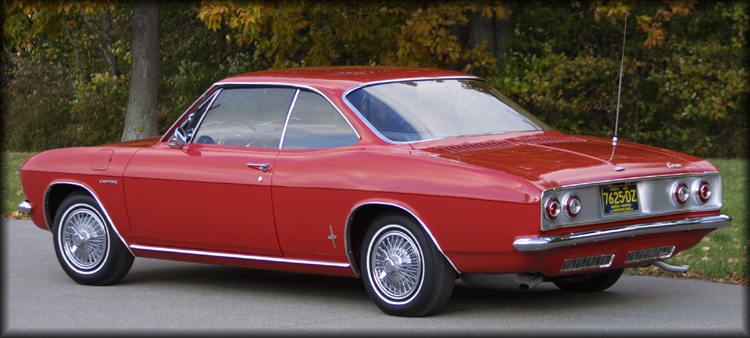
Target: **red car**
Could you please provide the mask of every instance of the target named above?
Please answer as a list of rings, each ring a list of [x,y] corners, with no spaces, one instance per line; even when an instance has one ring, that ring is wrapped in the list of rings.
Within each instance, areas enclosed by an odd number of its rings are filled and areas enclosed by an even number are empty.
[[[400,316],[422,316],[436,313],[446,305],[457,278],[468,282],[490,276],[514,276],[524,290],[542,282],[551,282],[565,291],[597,292],[614,285],[625,268],[656,264],[672,272],[687,269],[662,261],[697,244],[709,232],[731,224],[731,218],[722,214],[722,178],[718,170],[705,160],[665,149],[596,137],[563,134],[550,128],[496,90],[484,80],[468,74],[445,70],[387,67],[326,67],[271,70],[234,76],[219,81],[198,98],[163,136],[108,145],[50,150],[35,155],[24,164],[20,173],[26,199],[19,206],[39,228],[51,231],[57,258],[68,276],[82,285],[114,284],[128,273],[135,256],[361,278],[372,300],[385,313]]]

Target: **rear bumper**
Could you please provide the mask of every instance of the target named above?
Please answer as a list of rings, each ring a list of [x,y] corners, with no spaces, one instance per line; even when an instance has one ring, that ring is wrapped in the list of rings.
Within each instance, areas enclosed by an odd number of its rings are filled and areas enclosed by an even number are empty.
[[[561,235],[538,237],[525,237],[516,239],[513,244],[515,249],[522,252],[541,251],[609,240],[627,238],[637,236],[668,233],[672,232],[705,229],[715,229],[731,225],[732,218],[726,215],[720,215],[718,216],[713,216],[693,218],[647,223],[637,224],[620,227],[587,231],[575,232]]]
[[[25,200],[21,202],[20,202],[18,206],[18,210],[20,211],[28,214],[29,213],[32,211],[32,207],[31,203]]]

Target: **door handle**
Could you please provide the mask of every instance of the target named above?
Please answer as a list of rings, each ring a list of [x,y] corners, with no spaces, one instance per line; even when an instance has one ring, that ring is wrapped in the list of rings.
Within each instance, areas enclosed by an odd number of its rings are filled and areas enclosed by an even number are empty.
[[[247,167],[261,170],[263,172],[267,172],[270,168],[270,164],[266,163],[259,164],[257,163],[246,163]]]

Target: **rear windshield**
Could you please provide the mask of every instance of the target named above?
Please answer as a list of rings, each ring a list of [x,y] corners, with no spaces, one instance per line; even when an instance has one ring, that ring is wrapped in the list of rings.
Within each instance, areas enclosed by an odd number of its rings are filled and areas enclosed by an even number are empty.
[[[514,102],[501,94],[485,81],[472,79],[438,79],[384,83],[367,86],[354,90],[346,96],[347,100],[360,115],[384,138],[393,142],[409,142],[475,135],[528,131],[546,130],[550,128]]]

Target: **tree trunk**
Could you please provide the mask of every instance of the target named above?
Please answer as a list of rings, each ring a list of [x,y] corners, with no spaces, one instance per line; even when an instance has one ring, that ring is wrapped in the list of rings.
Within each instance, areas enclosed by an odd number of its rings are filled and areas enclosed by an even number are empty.
[[[103,54],[110,77],[114,77],[119,76],[116,66],[116,54],[111,50],[112,42],[110,35],[112,31],[112,22],[111,15],[108,8],[103,9],[100,24],[101,29],[100,32],[100,48]]]
[[[159,60],[158,51],[159,47],[158,32],[159,7],[158,1],[142,0],[135,0],[132,21],[132,34],[131,51],[132,59],[127,110],[122,140],[124,141],[140,139],[158,134],[157,119],[157,90],[159,70]]]

